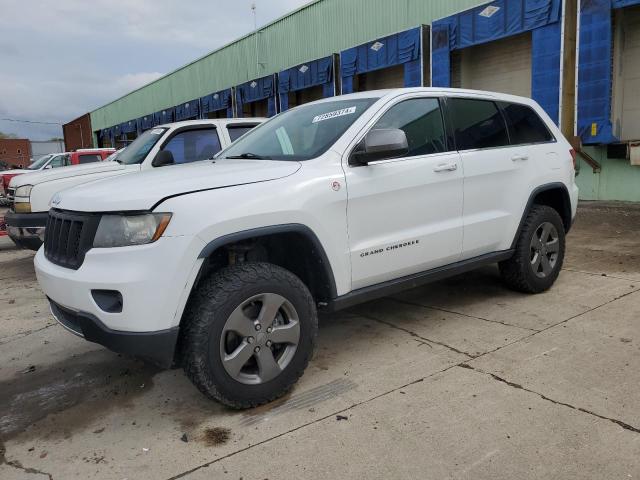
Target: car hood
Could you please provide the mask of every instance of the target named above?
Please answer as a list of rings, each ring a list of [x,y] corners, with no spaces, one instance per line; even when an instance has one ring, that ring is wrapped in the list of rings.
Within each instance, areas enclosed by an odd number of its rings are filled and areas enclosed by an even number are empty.
[[[7,175],[20,175],[20,174],[36,172],[37,171],[32,170],[22,169],[13,169],[11,170],[6,170],[0,171],[0,176]]]
[[[102,161],[81,165],[74,165],[38,171],[27,171],[28,173],[15,177],[11,182],[11,186],[18,187],[24,185],[34,185],[42,183],[70,177],[112,171],[124,170],[126,167],[116,162],[111,161],[107,162]]]
[[[145,171],[131,175],[118,176],[81,185],[59,193],[53,199],[52,206],[60,209],[91,212],[148,210],[165,198],[193,192],[242,185],[279,179],[293,174],[302,167],[299,162],[289,161],[245,160],[224,159],[213,161],[203,161],[185,165],[168,166]]]

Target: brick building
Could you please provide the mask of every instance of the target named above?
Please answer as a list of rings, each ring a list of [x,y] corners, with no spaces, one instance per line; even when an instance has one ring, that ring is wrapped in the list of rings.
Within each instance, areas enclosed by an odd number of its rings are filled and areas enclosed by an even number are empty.
[[[26,167],[31,163],[30,147],[30,143],[28,139],[1,138],[0,141],[0,162],[1,162],[14,167]]]
[[[93,148],[93,135],[91,125],[90,114],[85,114],[64,125],[63,126],[63,130],[65,146],[66,151],[72,151],[83,148]]]

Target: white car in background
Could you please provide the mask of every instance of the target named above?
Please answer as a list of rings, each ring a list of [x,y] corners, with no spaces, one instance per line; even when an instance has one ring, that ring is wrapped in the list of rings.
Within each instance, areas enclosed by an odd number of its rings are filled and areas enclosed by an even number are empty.
[[[243,119],[212,119],[184,121],[158,126],[144,132],[135,140],[125,148],[115,152],[114,161],[105,161],[62,168],[18,176],[12,179],[9,188],[13,202],[10,213],[6,215],[7,230],[14,243],[25,248],[37,250],[42,243],[51,201],[56,193],[74,186],[105,178],[155,169],[172,165],[195,162],[212,158],[221,150],[231,144],[234,140],[264,121],[264,118],[245,118]]]

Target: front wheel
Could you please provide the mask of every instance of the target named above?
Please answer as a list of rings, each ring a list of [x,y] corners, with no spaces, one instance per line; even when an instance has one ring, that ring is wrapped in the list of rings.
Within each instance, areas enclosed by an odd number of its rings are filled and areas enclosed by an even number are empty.
[[[303,282],[291,272],[275,265],[264,263],[248,263],[225,268],[203,280],[191,299],[183,320],[181,344],[185,374],[204,394],[233,408],[251,408],[271,401],[285,394],[302,375],[312,355],[317,331],[317,312],[312,296]]]
[[[550,207],[542,205],[534,205],[527,216],[516,243],[516,248],[513,257],[499,264],[500,272],[507,285],[516,290],[527,293],[539,293],[550,288],[557,278],[563,263],[565,251],[565,232],[562,220],[557,211]]]

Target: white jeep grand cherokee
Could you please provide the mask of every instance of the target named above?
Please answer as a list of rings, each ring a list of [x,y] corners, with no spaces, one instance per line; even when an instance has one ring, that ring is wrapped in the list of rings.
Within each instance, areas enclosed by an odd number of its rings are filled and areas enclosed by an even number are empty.
[[[571,146],[541,108],[531,99],[493,93],[448,89],[420,88],[366,92],[327,99],[294,108],[269,120],[220,153],[215,160],[100,181],[63,192],[49,214],[45,242],[35,258],[37,276],[58,321],[73,333],[117,351],[137,355],[165,366],[180,365],[203,394],[236,408],[252,407],[280,397],[299,379],[311,357],[317,332],[317,308],[338,309],[490,263],[498,263],[506,284],[518,290],[534,293],[548,289],[557,278],[563,262],[566,235],[576,211],[577,195]]]

